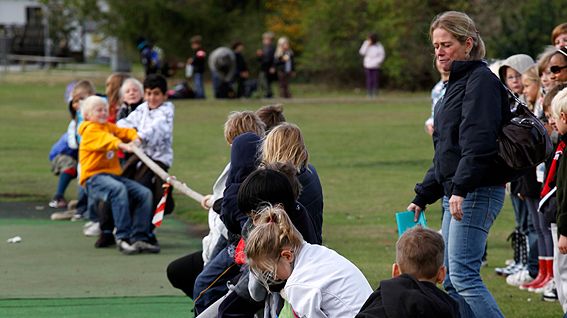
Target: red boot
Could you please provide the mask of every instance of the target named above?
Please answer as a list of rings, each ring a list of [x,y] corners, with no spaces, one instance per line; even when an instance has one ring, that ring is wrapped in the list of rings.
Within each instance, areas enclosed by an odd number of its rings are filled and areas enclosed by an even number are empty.
[[[553,280],[553,258],[547,257],[546,256],[545,262],[547,275],[538,285],[534,285],[528,290],[538,293],[543,293],[547,284],[552,280]]]
[[[538,274],[535,279],[531,282],[527,284],[521,285],[519,288],[522,290],[528,290],[534,286],[535,284],[539,284],[547,275],[547,269],[545,261],[543,257],[539,257],[538,260],[538,264],[539,268],[538,270]]]

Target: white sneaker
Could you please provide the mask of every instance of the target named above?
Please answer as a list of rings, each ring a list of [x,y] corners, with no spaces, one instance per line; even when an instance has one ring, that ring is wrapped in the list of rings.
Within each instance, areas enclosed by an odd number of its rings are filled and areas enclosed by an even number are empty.
[[[552,279],[546,283],[543,287],[539,288],[533,290],[533,292],[540,294],[542,294],[551,290],[554,288],[555,288],[554,279]]]
[[[85,236],[97,237],[99,236],[101,232],[99,223],[97,222],[87,222],[83,228],[83,232]]]
[[[122,240],[118,239],[116,242],[118,250],[122,253],[128,255],[135,254],[139,253],[138,249],[132,244],[127,240]]]
[[[509,285],[517,287],[531,282],[535,279],[529,275],[529,271],[527,269],[523,269],[513,274],[506,277],[506,283]]]

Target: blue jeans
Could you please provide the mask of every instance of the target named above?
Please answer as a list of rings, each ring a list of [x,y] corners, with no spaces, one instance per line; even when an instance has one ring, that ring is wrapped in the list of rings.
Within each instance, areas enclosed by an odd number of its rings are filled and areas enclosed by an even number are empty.
[[[530,214],[530,210],[531,206],[528,206],[528,202],[519,198],[516,194],[511,194],[510,196],[514,210],[516,224],[516,228],[527,237],[529,247],[528,260],[528,269],[530,276],[535,277],[538,273],[539,268],[538,261],[538,236],[534,226],[533,220]],[[537,210],[537,203],[535,206]]]
[[[204,311],[208,307],[223,296],[228,292],[227,282],[239,273],[239,266],[235,265],[234,258],[228,254],[228,248],[224,248],[208,263],[204,267],[202,272],[196,278],[194,289],[194,300],[195,314],[197,315]]]
[[[194,73],[193,76],[193,83],[195,94],[195,98],[203,99],[205,98],[205,94],[203,80],[203,74],[201,73]]]
[[[128,239],[132,241],[147,240],[150,230],[150,218],[153,200],[151,191],[135,181],[119,176],[107,174],[97,174],[87,180],[86,185],[89,202],[96,202],[99,200],[109,202],[111,207],[116,230],[115,238],[123,240]]]
[[[498,215],[503,205],[505,193],[505,187],[494,186],[478,188],[474,192],[468,193],[462,205],[463,217],[461,221],[457,221],[451,216],[449,208],[448,197],[443,198],[444,214],[442,229],[443,236],[445,243],[445,265],[447,269],[447,275],[443,284],[445,289],[459,304],[461,317],[504,317],[494,299],[484,284],[480,275],[480,270],[488,233],[494,221]]]

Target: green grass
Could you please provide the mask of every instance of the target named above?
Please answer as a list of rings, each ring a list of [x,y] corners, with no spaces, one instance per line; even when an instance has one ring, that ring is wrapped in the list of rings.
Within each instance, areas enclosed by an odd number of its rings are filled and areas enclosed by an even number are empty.
[[[358,92],[333,91],[328,93],[315,86],[304,85],[296,88],[298,99],[285,103],[285,114],[288,120],[299,125],[303,131],[312,162],[319,172],[324,191],[325,203],[323,234],[325,245],[335,249],[359,266],[374,288],[380,280],[389,278],[395,254],[394,246],[397,236],[395,228],[394,212],[404,210],[412,198],[414,184],[420,181],[431,162],[432,148],[430,139],[423,129],[423,123],[430,111],[428,93],[385,93],[376,100],[368,101]],[[41,84],[28,79],[1,83],[0,92],[2,98],[0,122],[0,175],[0,199],[5,200],[8,194],[21,200],[32,198],[47,201],[54,191],[57,179],[50,174],[47,154],[51,145],[65,130],[68,120],[66,108],[62,101],[64,82],[56,80]],[[228,112],[234,110],[255,109],[268,102],[260,100],[238,101],[176,101],[174,140],[175,159],[171,173],[201,193],[207,193],[229,158],[229,149],[223,137],[222,127]],[[507,202],[491,232],[489,239],[489,267],[482,270],[483,278],[507,317],[559,317],[561,310],[557,304],[544,303],[535,295],[507,286],[502,278],[494,275],[494,267],[503,265],[504,260],[511,257],[511,249],[505,239],[514,226],[511,204]],[[196,202],[177,194],[177,216],[189,222],[203,224],[207,215]],[[427,216],[430,227],[439,228],[440,210],[437,203],[430,208]]]

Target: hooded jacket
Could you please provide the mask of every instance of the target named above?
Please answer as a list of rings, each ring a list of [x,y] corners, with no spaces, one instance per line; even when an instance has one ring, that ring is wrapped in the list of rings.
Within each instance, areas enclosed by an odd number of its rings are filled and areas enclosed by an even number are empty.
[[[438,103],[434,121],[435,130],[433,136],[435,152],[432,166],[426,174],[422,183],[416,185],[415,190],[416,194],[413,203],[423,208],[439,199],[444,195],[456,195],[464,197],[469,193],[480,187],[486,186],[503,185],[513,177],[514,173],[503,164],[497,161],[498,146],[497,139],[503,123],[511,117],[506,90],[495,75],[490,70],[483,61],[456,61],[452,64],[450,76],[444,98]]]
[[[425,318],[429,317],[442,318],[447,318],[460,317],[458,303],[447,294],[432,283],[425,281],[420,281],[407,274],[403,274],[398,277],[380,282],[380,287],[368,298],[355,318],[409,318],[416,317]]]
[[[222,201],[220,216],[228,231],[234,234],[241,234],[242,229],[248,218],[245,214],[240,211],[238,207],[237,200],[238,191],[242,182],[246,179],[246,177],[256,169],[258,165],[258,148],[260,144],[260,137],[253,133],[248,132],[237,136],[233,141],[231,148],[231,166],[228,175]]]
[[[314,227],[319,245],[322,241],[323,206],[323,192],[319,177],[315,168],[309,163],[307,167],[303,169],[298,176],[298,179],[302,187],[302,189],[298,199],[298,202],[302,204],[307,211]],[[314,243],[307,240],[310,243]]]
[[[82,136],[79,149],[80,178],[79,182],[82,186],[92,176],[97,174],[104,173],[116,175],[120,175],[122,171],[118,157],[116,154],[119,144],[129,142],[137,138],[137,134],[135,129],[127,128],[118,128],[115,124],[109,123],[104,124],[88,121],[84,121],[79,127],[78,133]]]

